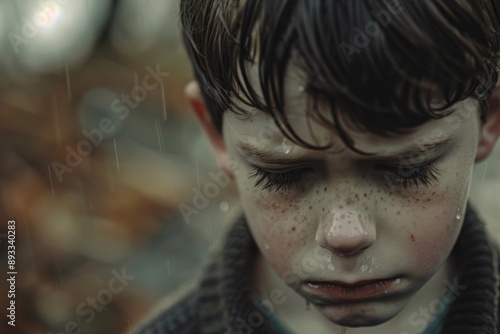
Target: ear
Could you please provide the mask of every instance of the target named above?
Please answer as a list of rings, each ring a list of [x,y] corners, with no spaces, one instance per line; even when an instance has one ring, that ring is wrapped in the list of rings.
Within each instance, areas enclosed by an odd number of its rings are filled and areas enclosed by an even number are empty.
[[[500,133],[500,87],[498,82],[489,100],[489,106],[487,111],[487,115],[486,122],[481,125],[480,136],[476,158],[476,162],[479,162],[487,158],[491,153],[499,137]]]
[[[201,91],[197,82],[191,81],[185,86],[185,95],[195,115],[207,136],[215,151],[217,161],[221,169],[233,177],[232,171],[230,167],[228,154],[225,145],[222,134],[217,129],[213,122],[204,102]]]

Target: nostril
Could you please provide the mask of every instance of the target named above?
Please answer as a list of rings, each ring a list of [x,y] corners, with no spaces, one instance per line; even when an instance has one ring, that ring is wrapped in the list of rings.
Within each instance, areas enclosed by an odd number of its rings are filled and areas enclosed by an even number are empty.
[[[366,249],[370,247],[368,246],[367,246],[359,249],[347,251],[343,251],[340,249],[333,251],[335,254],[341,257],[348,257],[355,256],[361,253]]]

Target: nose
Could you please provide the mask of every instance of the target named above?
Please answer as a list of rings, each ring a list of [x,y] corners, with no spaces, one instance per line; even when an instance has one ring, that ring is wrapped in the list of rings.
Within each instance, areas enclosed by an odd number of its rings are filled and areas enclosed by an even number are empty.
[[[364,250],[370,247],[376,241],[376,230],[374,222],[370,220],[369,216],[354,210],[344,210],[334,212],[327,220],[319,224],[316,239],[319,243],[321,247],[327,249],[340,256],[352,256],[360,254]]]

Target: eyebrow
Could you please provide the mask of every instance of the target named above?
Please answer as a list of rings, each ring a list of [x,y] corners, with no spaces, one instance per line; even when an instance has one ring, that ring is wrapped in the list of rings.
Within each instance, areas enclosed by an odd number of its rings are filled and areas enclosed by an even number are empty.
[[[436,142],[428,143],[416,143],[409,146],[396,153],[385,156],[375,155],[375,154],[366,156],[363,160],[382,161],[385,163],[399,163],[404,159],[409,159],[414,158],[414,155],[418,153],[424,153],[430,156],[436,156],[448,151],[451,147],[455,139],[450,137]],[[298,157],[290,157],[278,151],[267,148],[258,148],[247,142],[239,142],[236,146],[245,156],[251,159],[256,159],[266,163],[275,164],[290,164],[305,160]]]
[[[247,157],[251,159],[256,159],[267,163],[274,164],[283,164],[296,163],[302,159],[298,158],[290,157],[283,153],[267,148],[258,148],[249,143],[245,142],[241,142],[236,145],[237,149]]]
[[[415,143],[403,149],[399,152],[384,156],[369,157],[368,160],[374,160],[383,161],[386,163],[401,163],[401,160],[411,159],[415,159],[415,154],[424,153],[426,154],[426,159],[428,159],[428,156],[435,157],[449,151],[454,144],[455,138],[450,137],[442,140],[430,143]]]

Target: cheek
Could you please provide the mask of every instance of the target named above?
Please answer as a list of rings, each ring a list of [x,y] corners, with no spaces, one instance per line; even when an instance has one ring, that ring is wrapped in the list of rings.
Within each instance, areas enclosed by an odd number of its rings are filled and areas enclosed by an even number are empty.
[[[308,215],[304,207],[304,203],[289,196],[285,196],[264,191],[254,190],[251,185],[240,193],[242,203],[251,232],[261,252],[264,256],[275,269],[278,274],[282,274],[291,268],[294,261],[306,247],[310,235],[308,225],[310,227]]]
[[[410,247],[409,251],[413,256],[414,262],[417,267],[424,271],[435,270],[444,262],[449,255],[457,239],[461,229],[468,195],[469,185],[468,171],[464,173],[457,173],[452,176],[453,180],[449,180],[446,186],[442,186],[442,191],[432,196],[420,197],[420,201],[413,205],[412,221],[408,226],[409,235],[408,239]]]
[[[441,206],[436,206],[425,211],[425,214],[421,215],[420,221],[414,222],[414,227],[410,229],[409,243],[410,247],[409,251],[413,256],[415,265],[424,272],[436,270],[446,259],[452,250],[461,228],[461,221],[456,219],[456,213],[451,210],[443,210]]]

